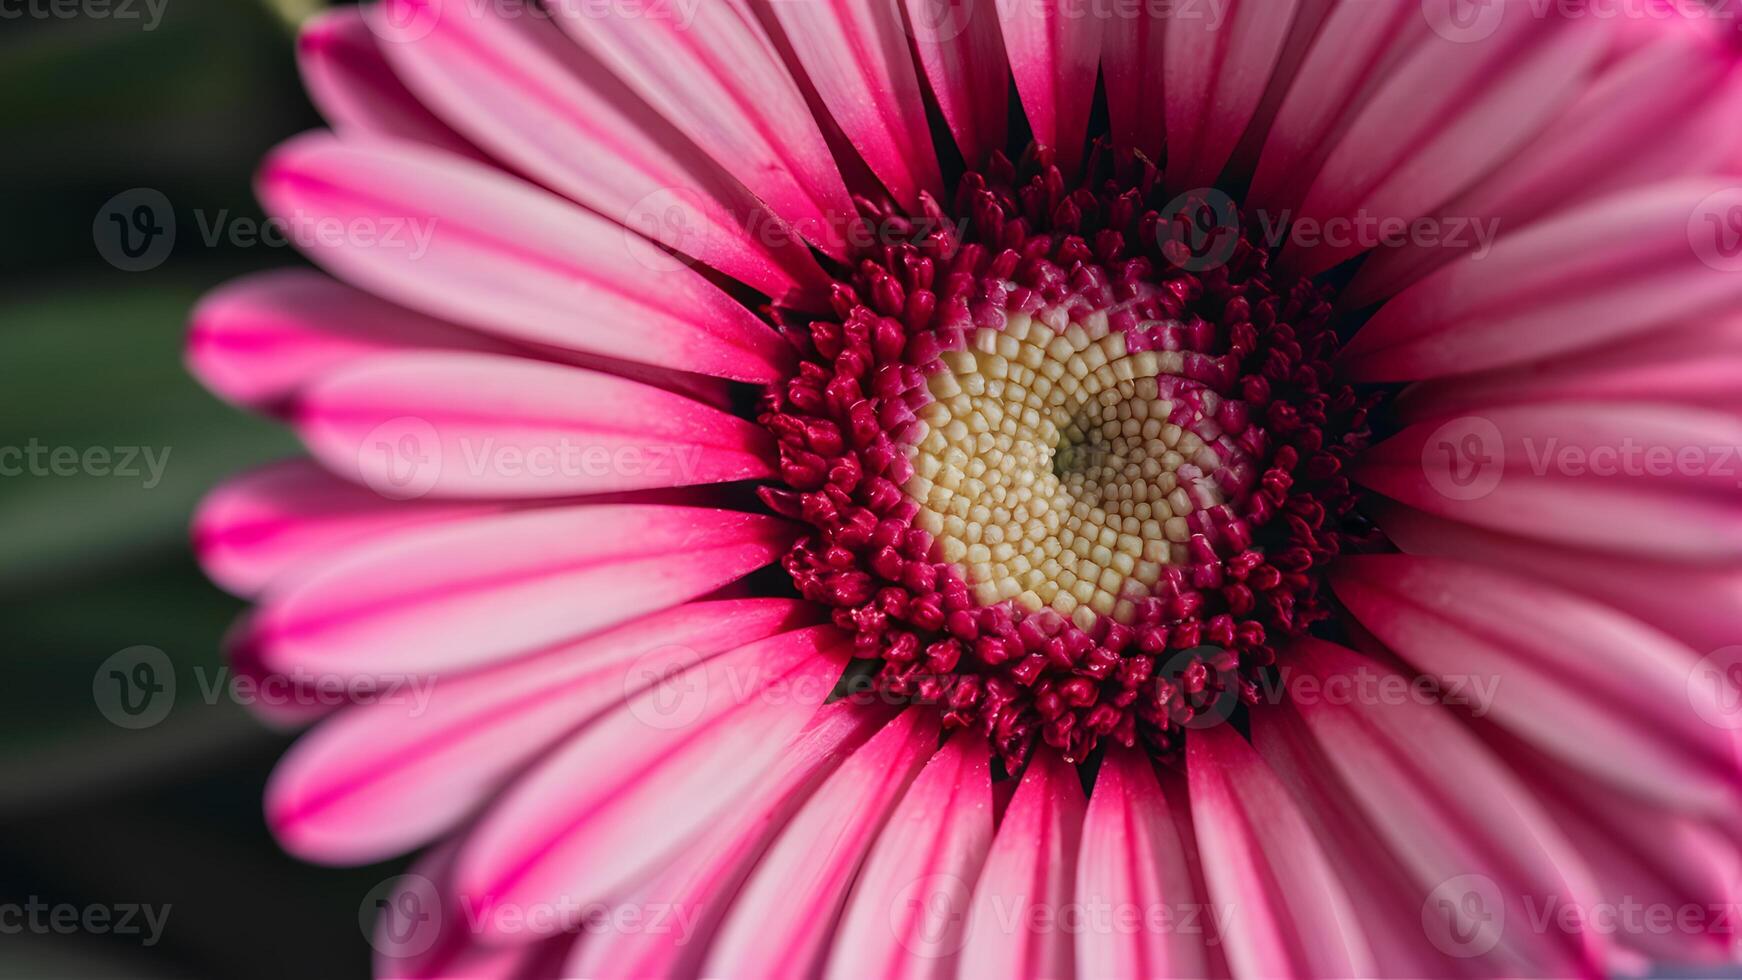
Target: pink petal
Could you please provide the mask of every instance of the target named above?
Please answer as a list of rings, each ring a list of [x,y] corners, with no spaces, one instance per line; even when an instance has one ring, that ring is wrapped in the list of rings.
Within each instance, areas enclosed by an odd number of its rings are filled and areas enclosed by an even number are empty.
[[[663,118],[667,119],[815,245],[838,259],[846,257],[836,230],[856,213],[837,168],[797,85],[786,72],[770,40],[739,0],[669,7],[640,16],[600,16],[587,0],[562,0],[551,9],[564,30],[607,65]]]
[[[385,891],[371,892],[377,907],[376,926],[370,941],[374,950],[373,975],[380,980],[443,980],[459,976],[479,980],[516,980],[536,961],[541,951],[539,946],[499,947],[480,944],[462,905],[449,893],[456,847],[450,844],[436,848],[419,859],[408,873],[388,880]]]
[[[1733,645],[1742,628],[1742,566],[1698,566],[1631,559],[1625,564],[1626,574],[1616,574],[1614,557],[1496,533],[1435,517],[1395,504],[1382,502],[1365,508],[1393,542],[1407,553],[1455,557],[1507,568],[1591,597],[1678,638],[1703,653]]]
[[[909,41],[898,6],[885,0],[840,0],[828,3],[771,3],[765,8],[780,27],[804,73],[849,141],[903,207],[920,214],[922,191],[941,199],[945,191],[929,128],[921,86],[909,52]]]
[[[1685,327],[1652,332],[1587,351],[1556,357],[1552,361],[1418,383],[1403,391],[1393,405],[1400,418],[1411,422],[1478,413],[1500,405],[1565,401],[1621,401],[1666,402],[1742,413],[1742,317],[1731,316],[1715,321],[1701,317]]]
[[[1700,655],[1664,635],[1606,607],[1522,576],[1468,563],[1403,555],[1347,556],[1336,564],[1332,582],[1338,597],[1358,620],[1409,664],[1471,702],[1471,710],[1569,764],[1673,808],[1711,810],[1734,803],[1739,782],[1735,748],[1728,733],[1704,720],[1720,711],[1715,691],[1690,684]],[[1698,693],[1707,703],[1690,711],[1689,693]]]
[[[1432,34],[1391,71],[1385,81],[1355,113],[1299,206],[1299,218],[1321,221],[1361,217],[1411,220],[1432,212],[1516,151],[1574,96],[1603,51],[1608,35],[1592,18],[1536,17],[1529,0],[1501,0],[1498,26],[1491,36],[1467,43]],[[1303,245],[1301,238],[1290,241],[1281,255],[1285,265],[1307,275],[1321,272],[1373,246],[1359,239],[1335,241],[1327,234],[1324,241]]]
[[[1238,976],[1351,976],[1371,973],[1367,944],[1344,889],[1282,785],[1255,752],[1236,732],[1226,725],[1191,731],[1185,744],[1192,817],[1209,894],[1209,908],[1223,915],[1220,934],[1231,969]]]
[[[926,764],[899,803],[871,849],[851,893],[828,958],[827,975],[839,978],[874,976],[886,978],[953,978],[966,932],[973,883],[978,877],[994,836],[989,751],[983,737],[965,732],[951,738]]]
[[[606,900],[646,879],[691,840],[701,835],[757,788],[832,689],[844,665],[848,638],[833,627],[816,627],[763,640],[702,663],[625,698],[624,706],[580,732],[516,783],[489,810],[459,855],[457,892],[477,908],[510,910]],[[537,936],[513,930],[510,920],[486,922],[483,932],[494,941],[524,942]]]
[[[1382,838],[1293,707],[1284,700],[1251,713],[1253,745],[1296,802],[1312,833],[1342,883],[1357,921],[1362,922],[1378,977],[1446,977],[1490,975],[1479,958],[1464,957],[1460,948],[1438,949],[1423,926],[1422,912],[1436,896],[1433,885],[1419,883]]]
[[[1354,480],[1391,498],[1442,517],[1564,545],[1650,557],[1713,562],[1742,556],[1742,511],[1735,502],[1734,454],[1720,447],[1742,446],[1742,421],[1721,413],[1653,404],[1557,403],[1496,409],[1441,424],[1420,422],[1363,454],[1350,473]]]
[[[1482,955],[1485,968],[1507,975],[1594,975],[1602,946],[1598,936],[1527,927],[1545,903],[1581,905],[1593,897],[1587,871],[1524,786],[1445,709],[1410,696],[1374,692],[1415,690],[1404,676],[1348,650],[1315,640],[1299,642],[1282,654],[1298,668],[1288,679],[1289,699],[1351,795],[1417,887],[1429,892],[1431,904],[1423,909],[1423,927],[1437,922],[1445,931],[1431,934],[1440,948],[1456,956]]]
[[[1162,792],[1148,757],[1142,751],[1115,746],[1109,749],[1098,772],[1083,824],[1081,853],[1076,862],[1076,901],[1086,910],[1112,910],[1113,918],[1103,921],[1091,917],[1076,945],[1076,973],[1081,977],[1211,976],[1210,946],[1216,942],[1216,916],[1193,877],[1186,850],[1190,832],[1178,826],[1179,813]],[[1141,910],[1143,919],[1137,923],[1121,920],[1130,910]],[[1167,919],[1157,920],[1157,910],[1166,910]]]
[[[207,295],[192,314],[187,353],[189,368],[212,392],[243,406],[275,408],[312,379],[344,363],[378,352],[420,349],[444,349],[507,352],[513,348],[494,339],[406,310],[307,269],[286,269],[245,277]]]
[[[254,692],[268,690],[269,684],[288,684],[283,697],[253,697],[245,706],[249,713],[271,729],[284,732],[297,731],[350,703],[349,692],[342,691],[336,698],[330,688],[326,691],[318,690],[312,677],[290,678],[274,673],[260,662],[257,648],[248,642],[255,614],[250,610],[237,617],[225,632],[221,645],[228,666],[234,673],[236,684],[252,684]]]
[[[455,154],[486,162],[484,154],[431,113],[402,83],[384,59],[377,36],[371,32],[362,8],[348,7],[319,12],[304,23],[298,38],[298,61],[305,88],[327,121],[340,131],[381,136],[423,143]]]
[[[993,152],[1005,149],[1010,73],[995,7],[997,0],[904,0],[908,28],[912,35],[914,51],[928,81],[933,99],[944,117],[970,170],[984,166]]]
[[[286,269],[243,277],[208,294],[192,313],[186,353],[189,369],[210,389],[228,400],[253,408],[282,412],[293,394],[335,368],[374,354],[414,350],[464,350],[543,359],[616,374],[721,407],[731,403],[729,381],[579,352],[508,342],[402,308],[309,269]]]
[[[1180,192],[1214,185],[1258,110],[1302,5],[1300,0],[1237,0],[1192,12],[1180,7],[1167,21],[1164,46],[1164,94],[1168,186]],[[1114,30],[1131,30],[1131,25],[1116,20]]]
[[[509,509],[510,503],[486,501],[455,503],[391,501],[364,487],[337,478],[308,460],[296,459],[267,466],[227,480],[203,500],[192,522],[192,540],[203,569],[220,586],[240,596],[254,596],[283,573],[314,560],[329,559],[343,549],[398,529],[461,520]]]
[[[1652,963],[1728,964],[1737,962],[1733,919],[1741,864],[1735,843],[1710,826],[1681,813],[1647,808],[1638,798],[1624,795],[1518,746],[1506,745],[1500,750],[1536,792],[1546,811],[1591,869],[1600,896],[1617,913],[1602,924],[1614,928],[1613,940],[1618,947],[1610,969],[1635,975],[1647,974]]]
[[[1415,380],[1518,364],[1592,346],[1714,310],[1742,295],[1742,279],[1710,252],[1703,216],[1718,217],[1734,189],[1720,180],[1703,178],[1666,182],[1602,199],[1503,237],[1487,256],[1467,255],[1419,281],[1382,307],[1341,352],[1342,366],[1351,378],[1369,381]]]
[[[398,71],[429,105],[480,144],[552,188],[612,220],[780,299],[801,288],[821,288],[828,281],[798,238],[682,134],[656,114],[596,60],[581,51],[546,19],[443,5],[442,0],[390,0],[378,9],[377,22],[384,34],[397,40],[385,48]]]
[[[267,789],[267,817],[283,846],[302,858],[329,863],[362,864],[389,858],[445,834],[498,791],[516,770],[541,755],[553,742],[636,691],[726,651],[804,624],[807,610],[800,602],[783,600],[730,600],[694,603],[663,611],[577,641],[561,643],[486,671],[458,676],[402,677],[381,700],[345,711],[301,741],[279,764]]]
[[[792,529],[771,518],[725,510],[639,505],[578,505],[498,515],[441,526],[412,529],[341,555],[331,563],[270,591],[254,626],[264,662],[272,668],[354,676],[380,672],[436,673],[477,666],[600,629],[700,596],[778,558],[790,542]]]
[[[340,141],[312,133],[278,148],[262,170],[258,191],[268,210],[289,222],[291,238],[338,276],[411,308],[512,338],[739,380],[772,380],[790,355],[776,334],[742,306],[691,269],[669,267],[667,254],[631,232],[497,171],[401,143]]]
[[[668,870],[634,892],[624,905],[633,908],[674,910],[675,928],[616,931],[591,937],[577,948],[565,975],[611,980],[698,975],[702,958],[730,907],[730,902],[767,847],[821,781],[889,721],[892,711],[886,705],[860,704],[848,698],[821,708],[807,729],[785,751],[777,769],[715,827],[674,860]]]
[[[1440,210],[1438,219],[1448,231],[1474,217],[1499,229],[1520,229],[1539,218],[1616,191],[1679,176],[1715,172],[1735,139],[1721,128],[1735,118],[1742,89],[1731,54],[1690,33],[1676,33],[1611,66],[1513,158]],[[1338,301],[1352,310],[1371,305],[1475,247],[1474,234],[1460,234],[1458,242],[1414,243],[1373,254]]]
[[[334,471],[392,495],[398,487],[411,496],[529,498],[727,482],[765,477],[774,473],[772,437],[753,423],[677,395],[610,375],[522,359],[476,354],[425,352],[379,357],[331,374],[303,394],[294,413],[298,431],[313,454]]]
[[[1137,149],[1154,162],[1163,161],[1166,114],[1157,108],[1165,105],[1165,71],[1164,48],[1167,21],[1161,8],[1145,5],[1134,11],[1129,22],[1121,21],[1104,34],[1101,62],[1113,135],[1118,146]]]
[[[960,975],[966,977],[1042,977],[1071,980],[1074,968],[1074,936],[1058,913],[1075,900],[1078,857],[1085,806],[1078,772],[1054,752],[1042,751],[1034,756],[1003,816],[973,894],[965,947],[961,954]]]
[[[1101,12],[1051,3],[995,2],[1007,56],[1021,102],[1031,126],[1035,141],[1057,151],[1057,163],[1068,178],[1075,175],[1081,165],[1096,85],[1104,24]]]
[[[1332,14],[1343,5],[1343,0],[1301,0],[1297,13],[1287,33],[1262,98],[1224,171],[1240,175],[1243,180],[1253,174],[1285,100],[1300,86],[1296,84],[1302,69]],[[1249,206],[1255,204],[1249,189],[1243,198]],[[1370,20],[1377,16],[1369,10],[1366,16]]]
[[[1330,8],[1317,35],[1288,85],[1269,127],[1247,199],[1251,206],[1278,216],[1299,206],[1309,187],[1357,111],[1377,92],[1396,63],[1428,34],[1429,26],[1418,7],[1408,4],[1375,5],[1340,0]]]
[[[935,712],[909,708],[863,746],[822,785],[778,837],[738,895],[701,972],[705,976],[796,978],[814,975],[822,967],[824,950],[845,905],[850,886],[899,800],[936,748],[939,730]]]

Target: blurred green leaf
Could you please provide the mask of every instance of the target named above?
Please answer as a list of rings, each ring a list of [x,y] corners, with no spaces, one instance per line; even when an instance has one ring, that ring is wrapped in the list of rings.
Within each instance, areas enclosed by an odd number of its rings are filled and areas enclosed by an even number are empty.
[[[195,286],[152,284],[128,288],[75,288],[47,294],[0,311],[0,385],[9,404],[0,425],[0,446],[111,450],[110,468],[118,468],[122,452],[137,448],[136,475],[27,475],[0,478],[0,591],[45,587],[78,576],[184,548],[187,518],[200,497],[222,477],[244,467],[295,453],[296,442],[278,425],[221,406],[186,374],[180,358],[186,313],[201,293]],[[152,485],[145,449],[164,464],[160,481]]]

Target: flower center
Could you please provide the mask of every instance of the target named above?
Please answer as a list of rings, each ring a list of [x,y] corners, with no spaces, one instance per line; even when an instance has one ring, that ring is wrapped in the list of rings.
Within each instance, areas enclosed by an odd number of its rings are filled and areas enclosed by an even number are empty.
[[[1039,743],[1078,763],[1107,737],[1163,756],[1177,749],[1181,730],[1257,705],[1280,641],[1300,635],[1325,616],[1322,569],[1351,539],[1365,534],[1343,466],[1369,440],[1365,421],[1375,399],[1336,382],[1329,364],[1337,346],[1325,290],[1312,282],[1277,282],[1265,251],[1249,243],[1232,203],[1207,193],[1166,200],[1155,168],[1134,155],[1093,154],[1084,187],[1068,191],[1048,152],[1031,150],[1019,166],[1001,157],[960,181],[951,220],[941,207],[916,219],[873,214],[879,225],[911,233],[863,252],[833,290],[833,316],[782,324],[800,359],[796,374],[764,395],[760,418],[780,442],[783,484],[760,491],[770,508],[813,526],[782,563],[799,590],[853,634],[866,679],[885,695],[940,705],[947,723],[985,731],[1012,772]]]
[[[1188,565],[1194,535],[1224,541],[1239,521],[1227,505],[1230,495],[1243,495],[1252,478],[1249,449],[1236,441],[1247,429],[1243,402],[1225,400],[1201,382],[1185,376],[1192,351],[1188,328],[1176,322],[1150,322],[1111,332],[1103,315],[1060,331],[1019,311],[999,326],[976,328],[967,349],[943,354],[943,369],[927,380],[932,402],[919,414],[927,431],[913,448],[916,472],[903,488],[922,508],[915,522],[936,540],[939,557],[959,568],[983,607],[1013,599],[1025,610],[1055,609],[1085,631],[1106,615],[1125,625],[1135,620],[1136,604],[1154,593],[1165,567]]]

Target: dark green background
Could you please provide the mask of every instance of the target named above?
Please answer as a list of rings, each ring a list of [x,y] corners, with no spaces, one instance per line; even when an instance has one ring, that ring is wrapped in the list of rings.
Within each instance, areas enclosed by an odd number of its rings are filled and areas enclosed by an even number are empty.
[[[147,490],[136,477],[0,476],[0,902],[172,905],[160,944],[114,935],[0,935],[0,976],[348,977],[366,975],[369,951],[358,924],[359,903],[394,867],[339,871],[304,865],[280,853],[262,824],[260,798],[266,775],[290,739],[265,729],[235,703],[204,703],[198,681],[220,668],[219,638],[244,606],[205,582],[188,552],[186,526],[194,503],[226,473],[296,452],[295,442],[275,425],[231,409],[201,390],[180,363],[187,309],[204,291],[243,272],[301,262],[287,248],[205,246],[196,216],[261,217],[249,187],[255,163],[274,142],[319,124],[296,79],[293,30],[265,0],[166,0],[155,30],[140,19],[31,17],[25,0],[0,0],[0,34],[0,446],[150,446],[170,453],[162,484]],[[141,643],[163,649],[174,663],[179,692],[168,720],[139,732],[112,726],[93,703],[92,676],[109,655]],[[141,186],[167,195],[179,225],[175,251],[161,267],[122,273],[98,256],[92,221],[111,196]]]

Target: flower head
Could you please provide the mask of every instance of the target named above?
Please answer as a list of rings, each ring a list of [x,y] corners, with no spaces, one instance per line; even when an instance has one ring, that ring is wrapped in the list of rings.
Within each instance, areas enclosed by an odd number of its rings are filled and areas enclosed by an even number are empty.
[[[293,424],[314,457],[240,477],[207,500],[194,533],[213,578],[260,603],[234,638],[239,667],[284,682],[278,720],[312,721],[302,697],[337,679],[351,700],[297,745],[268,788],[268,819],[289,849],[316,860],[362,864],[433,844],[418,871],[379,897],[378,968],[386,975],[1559,976],[1731,958],[1736,863],[1738,618],[1742,187],[1735,183],[1742,90],[1730,23],[1708,6],[1449,0],[1175,0],[1103,5],[1050,0],[725,0],[517,5],[391,0],[318,18],[301,38],[303,73],[335,131],[295,138],[264,164],[259,194],[326,273],[280,272],[220,289],[195,312],[189,362],[215,392]]]

